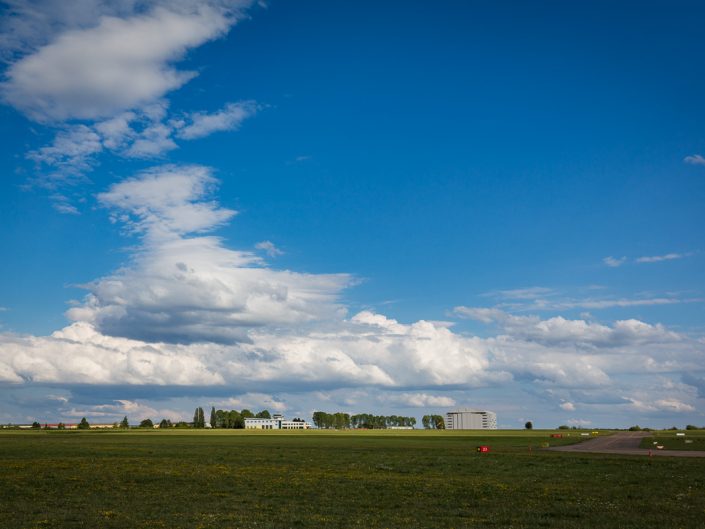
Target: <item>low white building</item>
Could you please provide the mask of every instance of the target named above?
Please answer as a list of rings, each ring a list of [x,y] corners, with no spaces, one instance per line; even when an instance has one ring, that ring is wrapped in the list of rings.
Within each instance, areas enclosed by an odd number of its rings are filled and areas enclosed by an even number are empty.
[[[312,426],[308,422],[301,420],[286,420],[281,414],[274,414],[271,419],[259,418],[249,418],[245,419],[245,429],[285,429],[289,430],[296,429],[308,429]]]
[[[445,429],[456,430],[485,429],[497,429],[496,415],[493,411],[466,409],[451,411],[446,414]]]

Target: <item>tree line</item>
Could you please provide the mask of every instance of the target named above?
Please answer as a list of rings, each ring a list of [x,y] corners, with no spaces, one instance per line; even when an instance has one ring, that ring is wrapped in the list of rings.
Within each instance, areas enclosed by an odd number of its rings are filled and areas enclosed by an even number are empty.
[[[329,413],[321,411],[315,411],[312,417],[313,424],[318,428],[329,429],[345,429],[349,428],[364,429],[383,429],[393,427],[414,427],[417,420],[413,417],[407,417],[394,415],[388,416],[381,416],[366,413],[351,415],[347,413],[338,412],[334,413]]]
[[[213,406],[210,415],[210,428],[242,429],[245,428],[245,419],[250,418],[256,418],[271,419],[271,415],[269,411],[265,409],[257,413],[254,413],[248,409],[244,409],[240,411],[234,410],[217,410]],[[204,428],[205,425],[202,408],[197,408],[194,417],[194,428]],[[198,420],[195,419],[198,415]]]
[[[445,429],[445,425],[444,418],[440,415],[424,415],[422,418],[422,424],[425,429]]]

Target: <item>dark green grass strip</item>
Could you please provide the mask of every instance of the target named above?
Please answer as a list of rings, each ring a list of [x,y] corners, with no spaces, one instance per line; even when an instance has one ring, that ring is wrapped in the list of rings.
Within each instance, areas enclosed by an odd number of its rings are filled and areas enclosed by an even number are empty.
[[[162,528],[361,527],[491,527],[495,528],[554,527],[702,527],[705,516],[705,461],[668,458],[621,457],[528,451],[547,439],[547,434],[487,436],[413,432],[394,435],[350,434],[248,435],[216,432],[76,433],[0,434],[0,527],[15,528]],[[484,442],[492,447],[490,454],[478,454],[473,448]]]

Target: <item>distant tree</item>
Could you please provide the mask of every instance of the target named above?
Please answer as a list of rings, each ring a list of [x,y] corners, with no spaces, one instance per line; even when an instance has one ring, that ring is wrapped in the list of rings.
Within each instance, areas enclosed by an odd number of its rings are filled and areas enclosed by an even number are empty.
[[[142,420],[139,425],[140,428],[153,428],[154,425],[152,420],[149,418]]]
[[[212,407],[210,415],[210,424],[211,428],[216,428],[216,426],[217,420],[215,407]]]
[[[32,429],[41,429],[41,424],[39,422],[35,421],[32,424]]]
[[[558,429],[562,430],[566,430],[571,428],[567,425],[560,425],[558,428]]]
[[[434,415],[433,418],[433,422],[436,429],[445,429],[445,425],[443,416],[438,415]]]
[[[700,429],[696,426],[691,424],[687,424],[685,428],[687,430],[697,430]],[[34,428],[34,425],[33,426]]]
[[[204,428],[205,426],[204,412],[202,407],[197,407],[194,412],[193,425],[194,428]]]
[[[431,417],[428,415],[424,415],[422,418],[422,424],[424,429],[430,429],[431,427]]]
[[[120,423],[120,428],[125,428],[123,429],[129,428],[129,426],[128,417],[127,419],[126,415]]]
[[[312,415],[312,421],[314,425],[318,428],[322,428],[323,418],[323,416],[324,412],[319,411],[315,411]]]
[[[256,418],[271,419],[271,416],[269,411],[267,410],[262,410],[255,415]]]
[[[529,430],[533,429],[533,425],[532,421],[527,421],[525,424],[525,429]]]
[[[65,427],[64,423],[60,422],[59,422],[57,426],[57,429],[60,430],[64,430],[65,428]]]
[[[641,431],[642,429],[639,425],[636,425],[629,427],[628,431]]]
[[[184,421],[179,421],[173,426],[176,428],[182,429],[186,428],[190,428],[190,425]]]
[[[670,430],[675,431],[679,430],[678,429],[676,426],[672,426],[670,429]]]
[[[159,427],[160,429],[165,428],[171,428],[172,426],[172,424],[170,420],[166,419],[162,419],[159,425]]]
[[[83,417],[80,422],[77,428],[80,429],[90,429],[90,426],[88,422],[85,417]]]
[[[242,419],[251,418],[255,418],[255,415],[248,409],[243,409],[240,413],[240,415],[244,418]]]

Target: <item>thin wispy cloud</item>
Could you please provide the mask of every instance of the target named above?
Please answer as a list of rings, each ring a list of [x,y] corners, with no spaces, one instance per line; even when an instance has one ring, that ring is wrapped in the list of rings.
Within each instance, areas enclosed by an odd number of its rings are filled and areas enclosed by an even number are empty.
[[[555,293],[554,289],[543,287],[529,287],[525,288],[489,291],[481,295],[485,297],[491,297],[507,299],[517,299],[521,300],[528,299],[535,299],[541,297],[549,296]]]
[[[271,257],[275,257],[283,255],[285,253],[280,249],[273,243],[271,241],[265,240],[255,244],[256,249],[264,251],[267,255]]]
[[[92,124],[69,125],[62,128],[56,135],[52,143],[29,152],[26,157],[37,164],[39,170],[47,169],[55,186],[58,180],[67,180],[87,173],[97,165],[99,155],[106,152],[127,158],[150,159],[160,158],[170,151],[179,148],[176,139],[186,141],[204,137],[217,132],[237,129],[243,121],[256,113],[257,105],[251,101],[226,104],[223,108],[211,114],[199,112],[180,115],[179,119],[170,117],[167,101],[161,101],[140,109],[122,113],[112,118]]]
[[[705,159],[702,155],[698,154],[694,154],[696,155],[691,155],[687,156],[684,158],[684,162],[691,165],[701,165],[705,166]]]
[[[235,130],[241,125],[244,120],[254,115],[258,109],[258,105],[253,101],[244,101],[236,103],[228,103],[224,108],[213,113],[196,112],[190,113],[186,116],[184,120],[178,122],[177,128],[178,128],[177,136],[182,139],[191,140],[205,137],[217,132]]]
[[[627,257],[622,257],[616,258],[612,256],[609,256],[602,259],[603,263],[609,267],[616,268],[621,266],[627,261]]]
[[[603,258],[603,262],[607,267],[616,268],[629,263],[642,264],[676,260],[685,258],[693,255],[693,252],[679,253],[672,252],[667,254],[651,256],[644,256],[632,259],[622,256],[624,257],[617,258],[610,256]]]
[[[682,259],[694,255],[691,253],[668,253],[668,254],[653,256],[643,256],[636,259],[635,260],[636,263],[655,263],[664,261],[668,261]]]

